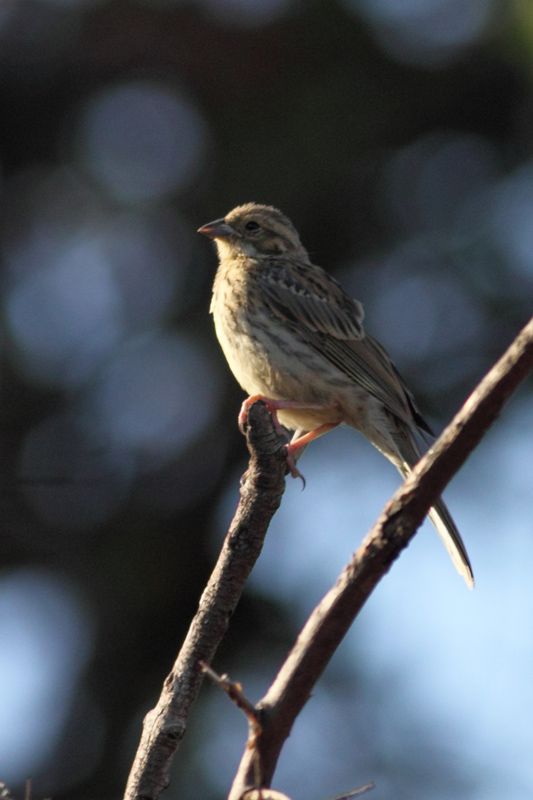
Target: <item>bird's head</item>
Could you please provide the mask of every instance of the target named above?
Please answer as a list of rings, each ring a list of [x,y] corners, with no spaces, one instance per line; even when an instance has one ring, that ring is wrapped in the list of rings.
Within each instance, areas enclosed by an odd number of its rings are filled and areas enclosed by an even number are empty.
[[[252,203],[248,203],[232,209],[225,217],[206,224],[199,228],[198,232],[212,239],[216,242],[220,258],[242,255],[250,257],[273,256],[287,256],[307,260],[307,254],[301,243],[297,232],[291,221],[279,210],[271,206]]]

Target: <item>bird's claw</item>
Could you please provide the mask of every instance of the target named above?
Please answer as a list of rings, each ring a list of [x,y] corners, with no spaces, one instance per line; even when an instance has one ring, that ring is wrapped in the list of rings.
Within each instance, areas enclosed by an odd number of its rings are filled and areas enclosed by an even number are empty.
[[[279,402],[260,395],[252,395],[244,400],[241,406],[238,418],[239,428],[244,435],[250,407],[256,402],[260,400],[264,403],[271,416],[276,433],[281,436],[286,436],[286,431],[278,420],[277,412],[280,407],[283,408],[285,404],[283,401]],[[299,478],[302,482],[302,491],[306,485],[306,481],[303,475],[297,468],[294,453],[298,448],[293,448],[290,444],[285,445],[287,465],[288,470],[293,478]]]
[[[249,409],[251,405],[250,400],[253,398],[247,398],[242,403],[238,417],[238,426],[241,433],[245,434],[245,427],[248,419],[248,415]]]
[[[302,482],[302,492],[306,486],[306,481],[304,476],[299,470],[296,465],[296,461],[293,454],[293,451],[290,444],[285,446],[286,454],[286,458],[288,470],[293,478],[299,478]]]
[[[277,412],[280,406],[276,401],[259,394],[255,394],[245,399],[242,403],[238,418],[238,423],[241,433],[245,433],[245,426],[247,422],[250,407],[257,401],[262,401],[265,405],[271,416],[274,427],[277,434],[280,435],[286,436],[286,431],[278,420]]]

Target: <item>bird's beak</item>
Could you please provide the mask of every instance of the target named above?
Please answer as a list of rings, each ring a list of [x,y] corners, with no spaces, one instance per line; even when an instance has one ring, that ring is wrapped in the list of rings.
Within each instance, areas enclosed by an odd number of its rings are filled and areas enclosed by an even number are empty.
[[[208,237],[210,239],[225,238],[236,235],[236,231],[222,218],[208,223],[198,228],[197,232]]]

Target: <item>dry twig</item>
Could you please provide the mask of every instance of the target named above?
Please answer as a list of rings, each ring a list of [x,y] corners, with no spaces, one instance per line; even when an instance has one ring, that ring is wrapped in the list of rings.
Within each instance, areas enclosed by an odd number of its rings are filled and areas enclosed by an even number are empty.
[[[158,703],[145,717],[142,736],[128,780],[124,800],[155,800],[168,784],[170,765],[185,732],[190,709],[198,694],[203,676],[199,665],[200,661],[210,662],[227,629],[232,614],[240,598],[247,578],[260,553],[270,520],[278,507],[284,490],[286,465],[282,439],[275,433],[270,416],[263,403],[257,403],[250,409],[247,440],[251,455],[249,467],[242,481],[240,501],[226,537],[216,565],[200,600],[199,606],[170,674],[166,678]]]

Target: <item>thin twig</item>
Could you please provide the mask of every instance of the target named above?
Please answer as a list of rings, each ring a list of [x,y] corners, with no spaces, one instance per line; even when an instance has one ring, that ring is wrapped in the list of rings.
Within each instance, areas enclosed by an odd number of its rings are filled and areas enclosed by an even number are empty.
[[[199,606],[171,672],[166,679],[157,705],[145,717],[141,739],[125,791],[124,800],[156,800],[168,784],[171,762],[185,732],[190,709],[198,694],[203,677],[199,661],[210,662],[227,629],[232,614],[240,598],[247,578],[260,553],[270,520],[279,506],[285,485],[286,459],[283,448],[284,441],[275,433],[270,416],[264,404],[258,401],[250,410],[248,417],[247,441],[251,456],[249,467],[242,481],[240,501],[226,537],[216,565],[200,600]]]
[[[249,733],[246,747],[247,746],[252,752],[259,753],[256,745],[258,737],[262,734],[261,717],[261,711],[245,697],[241,683],[231,681],[227,675],[218,675],[213,669],[203,662],[199,662],[202,670],[212,681],[226,692],[228,696],[244,713],[248,721],[249,727]],[[261,787],[263,783],[260,760],[257,757],[253,766],[254,772],[254,786]]]
[[[453,420],[391,500],[335,584],[311,614],[275,680],[258,706],[262,711],[262,734],[257,740],[258,753],[245,749],[228,800],[238,800],[254,780],[254,766],[259,758],[265,785],[269,785],[282,747],[298,714],[307,701],[314,686],[357,615],[375,587],[414,535],[428,511],[499,414],[505,402],[533,367],[533,318],[467,400]]]
[[[366,784],[349,791],[336,796],[330,800],[352,800],[352,798],[359,797],[375,788],[375,785],[372,781]]]
[[[220,675],[208,665],[200,661],[200,667],[205,674],[218,686],[222,689],[235,704],[239,708],[243,711],[251,726],[255,726],[259,734],[261,729],[260,717],[260,713],[254,704],[245,697],[241,684],[230,680],[227,674]]]
[[[243,711],[249,723],[250,732],[246,748],[256,749],[256,739],[262,734],[261,715],[261,709],[250,701],[244,694],[242,684],[230,680],[227,674],[220,675],[207,664],[200,662],[200,668],[217,686],[223,690],[239,709]],[[257,759],[254,775],[254,788],[244,792],[241,800],[286,800],[291,800],[287,796],[279,792],[261,786],[262,780],[259,761]],[[335,796],[332,800],[349,800],[362,795],[376,787],[372,781],[364,785]]]

